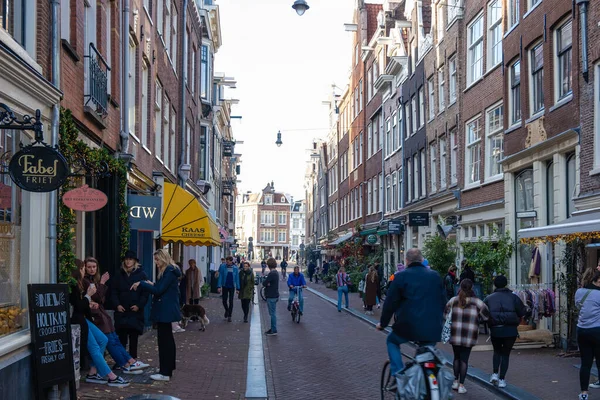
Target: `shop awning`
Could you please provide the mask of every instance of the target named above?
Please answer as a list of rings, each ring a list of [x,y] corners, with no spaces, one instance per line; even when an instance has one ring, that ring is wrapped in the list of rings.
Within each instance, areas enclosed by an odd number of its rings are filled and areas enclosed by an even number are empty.
[[[182,243],[185,245],[208,246],[220,246],[221,244],[218,226],[205,209],[194,196],[178,185],[164,182],[163,191],[162,233],[161,240],[166,243]]]
[[[330,243],[329,244],[330,246],[334,246],[342,243],[346,241],[352,237],[353,236],[353,232],[349,232],[339,237]]]
[[[558,223],[546,226],[523,229],[518,231],[518,235],[519,239],[537,238],[544,239],[555,238],[559,240],[566,239],[572,235],[588,234],[598,232],[600,232],[600,212],[595,212],[576,215]]]

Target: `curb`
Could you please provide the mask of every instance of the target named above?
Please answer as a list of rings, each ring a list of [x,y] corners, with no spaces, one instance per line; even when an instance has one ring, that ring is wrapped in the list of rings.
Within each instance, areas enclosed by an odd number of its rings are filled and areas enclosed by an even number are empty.
[[[475,367],[470,366],[467,374],[468,378],[504,398],[514,400],[541,400],[541,399],[519,387],[509,384],[505,389],[501,389],[496,386],[488,382],[489,374]],[[342,308],[345,312],[375,327],[379,321],[373,319],[351,308]],[[337,301],[330,297],[314,289],[307,287],[307,290],[333,305],[337,306]],[[450,361],[453,357],[447,353],[442,351],[445,357],[445,364],[452,368],[452,364]],[[409,359],[414,360],[412,356],[402,352],[403,355]],[[388,326],[384,331],[390,334],[391,330]],[[409,344],[413,349],[417,349],[415,345],[409,342]]]

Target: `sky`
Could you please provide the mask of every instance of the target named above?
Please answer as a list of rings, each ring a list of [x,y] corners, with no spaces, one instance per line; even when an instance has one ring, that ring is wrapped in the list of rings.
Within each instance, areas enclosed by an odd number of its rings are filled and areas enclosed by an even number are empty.
[[[321,103],[328,100],[333,82],[344,89],[347,82],[352,53],[351,42],[353,33],[344,31],[344,23],[352,23],[355,0],[306,0],[311,8],[300,18],[292,8],[293,0],[216,0],[220,8],[222,45],[215,56],[215,71],[237,79],[237,89],[227,89],[225,97],[240,100],[239,104],[233,106],[232,115],[243,117],[232,121],[234,138],[245,143],[236,145],[235,152],[242,154],[239,192],[258,192],[273,180],[276,190],[292,195],[296,199],[304,198],[304,175],[310,148],[315,137],[326,137],[328,125],[328,106]],[[279,149],[275,144],[278,130],[282,133],[283,144]]]

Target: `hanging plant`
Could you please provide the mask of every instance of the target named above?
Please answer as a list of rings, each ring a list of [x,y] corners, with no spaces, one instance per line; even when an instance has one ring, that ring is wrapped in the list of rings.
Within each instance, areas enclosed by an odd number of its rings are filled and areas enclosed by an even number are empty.
[[[126,202],[127,176],[127,165],[124,161],[114,158],[105,148],[93,149],[88,146],[82,141],[78,139],[78,130],[73,119],[71,111],[67,109],[61,109],[59,133],[59,148],[69,164],[74,165],[80,160],[85,160],[86,171],[89,175],[96,176],[106,172],[118,179],[119,185],[119,194],[118,217],[120,228],[120,256],[122,257],[129,248],[130,229],[128,215],[129,209]],[[75,283],[70,271],[75,267],[75,255],[73,245],[75,237],[76,213],[61,202],[64,194],[75,188],[76,180],[72,176],[61,188],[59,192],[59,217],[57,229],[57,248],[59,272],[59,281],[66,283]]]

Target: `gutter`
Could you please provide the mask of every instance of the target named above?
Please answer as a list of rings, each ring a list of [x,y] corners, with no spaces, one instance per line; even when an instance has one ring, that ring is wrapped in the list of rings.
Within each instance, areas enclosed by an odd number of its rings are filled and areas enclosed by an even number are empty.
[[[587,32],[588,18],[587,9],[589,0],[576,0],[576,4],[579,6],[580,16],[580,23],[581,45],[582,72],[585,81],[588,82],[589,73],[588,58],[588,41]]]
[[[185,163],[186,149],[187,144],[186,137],[186,87],[187,75],[188,53],[188,40],[186,23],[187,19],[187,14],[188,0],[183,0],[182,15],[182,34],[183,38],[182,43],[181,82],[181,141],[182,145],[181,146],[179,170],[179,182],[180,186],[185,188],[185,185],[192,167]]]
[[[127,75],[130,68],[129,47],[129,36],[130,14],[130,0],[122,0],[122,15],[121,46],[122,67],[121,76],[121,93],[122,99],[121,122],[122,120],[120,137],[121,141],[121,153],[128,154],[129,140],[129,88],[127,82]]]

